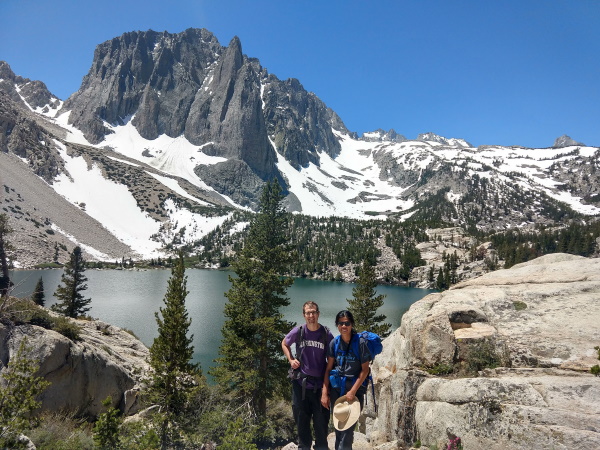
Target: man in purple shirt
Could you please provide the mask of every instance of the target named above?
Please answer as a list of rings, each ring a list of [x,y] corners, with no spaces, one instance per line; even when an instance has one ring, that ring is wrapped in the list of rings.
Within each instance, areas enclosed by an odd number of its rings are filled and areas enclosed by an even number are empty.
[[[329,329],[318,322],[319,314],[318,306],[315,302],[309,301],[303,305],[303,314],[306,324],[294,327],[285,337],[282,342],[282,351],[290,363],[290,373],[292,380],[292,403],[293,413],[297,428],[299,441],[298,450],[311,450],[312,436],[310,424],[312,418],[315,437],[315,450],[328,450],[327,435],[329,419],[329,410],[321,405],[321,396],[324,373],[325,373],[327,348],[333,336]],[[295,343],[295,357],[292,353],[291,346]]]

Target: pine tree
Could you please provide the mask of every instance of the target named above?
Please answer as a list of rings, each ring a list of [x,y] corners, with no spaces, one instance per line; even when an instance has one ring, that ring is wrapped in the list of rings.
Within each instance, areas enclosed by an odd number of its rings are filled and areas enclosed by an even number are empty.
[[[13,249],[8,239],[8,235],[14,231],[8,222],[8,216],[3,213],[0,216],[0,297],[7,296],[12,284],[9,276],[8,253]]]
[[[365,259],[360,268],[356,286],[352,289],[353,299],[347,299],[349,307],[348,309],[352,312],[355,322],[355,327],[357,331],[367,330],[378,334],[383,337],[389,336],[392,324],[386,323],[382,323],[386,318],[384,314],[376,315],[377,309],[383,305],[385,296],[384,294],[376,295],[376,289],[377,284],[374,267]]]
[[[43,278],[42,279],[41,275],[34,289],[34,291],[32,295],[32,301],[38,305],[43,307],[44,305],[45,307],[45,296]]]
[[[10,360],[7,367],[0,376],[0,417],[0,448],[15,448],[16,440],[22,432],[36,424],[36,417],[30,413],[40,407],[41,402],[36,399],[46,388],[50,383],[35,375],[39,367],[35,360],[29,356],[32,349],[27,343],[26,339],[22,339],[17,352]]]
[[[281,337],[290,330],[293,324],[284,320],[280,309],[289,305],[289,299],[285,295],[288,287],[293,283],[293,279],[282,277],[291,261],[291,252],[285,241],[284,231],[287,226],[287,216],[281,204],[283,199],[281,188],[277,181],[266,183],[261,196],[258,213],[252,220],[244,247],[232,264],[236,277],[230,277],[232,287],[224,294],[228,299],[224,311],[226,320],[222,330],[222,341],[216,367],[210,372],[222,388],[248,405],[249,415],[262,420],[266,415],[266,402],[276,394],[284,392],[287,385],[286,380],[288,365],[280,356]]]
[[[88,280],[83,273],[85,270],[85,261],[82,254],[81,248],[77,245],[71,253],[69,262],[65,264],[64,272],[61,278],[61,283],[53,295],[60,301],[52,306],[52,310],[68,317],[75,318],[83,315],[88,312],[91,308],[87,306],[92,300],[84,298],[81,292],[87,289],[87,284],[85,284]]]
[[[160,309],[160,313],[155,313],[156,320],[158,325],[158,334],[150,348],[150,364],[153,369],[148,391],[148,401],[160,406],[160,414],[156,415],[157,426],[161,444],[161,448],[165,449],[179,441],[182,425],[186,420],[186,416],[194,416],[190,409],[192,400],[198,389],[198,380],[201,374],[198,364],[191,362],[194,349],[192,345],[193,336],[188,336],[188,332],[191,322],[185,304],[185,300],[188,293],[183,256],[181,253],[172,268],[171,277],[168,282],[168,287],[164,299],[165,307]]]

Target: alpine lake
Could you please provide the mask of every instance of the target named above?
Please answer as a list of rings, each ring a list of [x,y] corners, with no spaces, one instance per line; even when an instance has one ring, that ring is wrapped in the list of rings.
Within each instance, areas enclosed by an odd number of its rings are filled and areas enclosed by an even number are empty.
[[[88,288],[83,293],[84,297],[91,299],[89,315],[104,322],[132,331],[146,346],[150,346],[157,335],[157,326],[155,314],[164,305],[163,301],[171,271],[166,269],[148,270],[99,270],[87,269],[85,273]],[[235,272],[218,270],[198,269],[186,269],[188,295],[186,299],[186,305],[191,322],[190,331],[193,335],[194,361],[199,362],[205,375],[214,364],[221,341],[221,329],[225,320],[223,312],[227,299],[224,294],[231,286],[228,276],[235,276]],[[347,309],[347,299],[352,298],[352,289],[356,284],[297,278],[287,292],[291,304],[282,311],[285,319],[299,324],[304,323],[302,308],[305,301],[311,300],[317,302],[321,312],[319,321],[337,334],[334,322],[335,316],[340,310]],[[385,294],[384,305],[378,310],[378,314],[385,314],[393,330],[399,326],[402,316],[414,302],[435,291],[425,289],[379,285],[376,294]],[[60,283],[63,271],[55,269],[12,271],[10,275],[15,285],[12,294],[17,297],[30,297],[40,276],[43,280],[47,308],[56,302],[53,294]]]

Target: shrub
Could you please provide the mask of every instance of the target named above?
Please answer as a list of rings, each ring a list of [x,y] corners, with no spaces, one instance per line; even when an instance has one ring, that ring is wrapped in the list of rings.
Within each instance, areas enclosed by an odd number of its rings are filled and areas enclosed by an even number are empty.
[[[73,416],[60,414],[47,414],[43,418],[40,426],[25,433],[35,445],[38,450],[92,450],[96,448],[92,437],[90,424],[84,421],[75,419]]]
[[[16,324],[23,324],[27,323],[56,331],[57,332],[74,341],[80,340],[80,327],[63,316],[53,316],[44,308],[36,304],[29,299],[20,299],[11,297],[7,303],[2,315],[4,317]]]
[[[120,447],[120,443],[119,430],[121,422],[120,414],[118,409],[112,407],[112,400],[111,395],[101,402],[107,410],[99,416],[93,429],[94,435],[94,441],[100,449],[115,449]]]
[[[52,329],[73,341],[77,341],[81,339],[80,334],[81,328],[76,324],[67,318],[63,316],[58,316],[53,318],[53,325]]]
[[[495,344],[486,338],[485,340],[479,341],[470,345],[466,359],[466,369],[468,373],[475,374],[481,370],[488,368],[492,369],[502,365],[502,358],[497,350]]]
[[[527,304],[525,302],[519,301],[513,301],[513,305],[514,305],[516,311],[520,311],[525,309],[527,308]]]
[[[454,369],[454,366],[450,364],[441,363],[437,365],[430,368],[426,368],[426,370],[429,374],[438,376],[441,375],[447,375],[453,373]]]

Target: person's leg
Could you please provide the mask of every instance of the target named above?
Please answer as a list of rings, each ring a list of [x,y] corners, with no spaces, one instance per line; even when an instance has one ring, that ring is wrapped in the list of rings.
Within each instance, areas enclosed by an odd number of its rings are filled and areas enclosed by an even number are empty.
[[[351,427],[346,430],[342,431],[336,431],[336,439],[335,450],[352,450],[353,441],[354,435],[354,431],[356,427],[357,423],[354,423]],[[364,395],[357,394],[357,398],[359,401],[362,411],[364,403]],[[336,401],[332,399],[332,404]]]
[[[292,396],[292,403],[293,413],[296,424],[298,435],[298,450],[310,450],[312,443],[312,434],[310,424],[311,415],[310,412],[310,405],[307,399],[302,400],[302,387],[298,382],[292,382],[293,387]],[[306,393],[308,396],[308,391]]]
[[[328,450],[327,437],[330,413],[329,410],[321,405],[321,390],[314,392],[311,389],[310,394],[310,398],[315,438],[315,450]],[[309,393],[307,390],[306,394],[309,399]]]
[[[330,411],[332,415],[333,413],[333,408],[335,403],[339,397],[340,396],[340,392],[336,389],[334,388],[330,388]],[[336,429],[335,431],[335,435],[336,439],[335,440],[334,449],[337,450],[339,445],[340,439],[340,434],[341,432]]]

